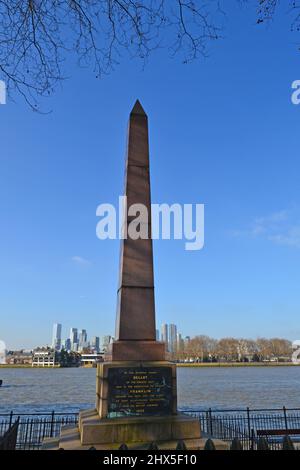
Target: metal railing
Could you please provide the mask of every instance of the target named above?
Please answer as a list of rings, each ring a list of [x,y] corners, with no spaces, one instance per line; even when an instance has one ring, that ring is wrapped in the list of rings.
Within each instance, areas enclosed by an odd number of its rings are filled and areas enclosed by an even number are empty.
[[[0,438],[0,450],[15,450],[16,448],[17,437],[18,435],[19,417],[7,430]]]
[[[8,414],[0,414],[0,436],[6,432],[14,423],[19,417],[19,423],[16,447],[17,450],[39,450],[43,441],[46,437],[56,437],[60,435],[61,426],[66,425],[71,425],[76,426],[78,422],[78,413],[58,413],[53,411],[50,413],[39,413],[25,414],[12,412]]]
[[[246,409],[242,410],[218,410],[210,409],[206,410],[182,409],[181,411],[199,419],[204,437],[218,439],[231,443],[235,438],[240,441],[244,449],[256,449],[261,438],[266,440],[270,449],[281,449],[283,436],[290,436],[294,443],[300,442],[300,408],[294,409]],[[62,425],[69,425],[76,426],[78,422],[78,413],[60,413],[54,411],[50,413],[37,413],[25,414],[12,412],[0,415],[0,437],[16,422],[19,416],[19,422],[16,449],[25,449],[29,450],[40,449],[43,440],[47,437],[59,437]]]
[[[283,437],[289,435],[294,442],[300,442],[300,408],[289,409],[284,407],[281,409],[253,409],[247,408],[243,410],[217,410],[209,409],[205,411],[185,410],[183,411],[198,418],[200,422],[202,431],[209,437],[230,442],[234,439],[238,439],[242,444],[244,449],[256,449],[260,438],[265,438],[268,443],[270,449],[280,449]]]
[[[243,443],[237,438],[235,438],[230,442],[229,442],[226,449],[222,446],[222,450],[238,451],[249,450],[243,447]],[[292,441],[288,435],[287,435],[282,438],[282,441],[279,445],[278,450],[285,450],[289,451],[293,450],[297,450]],[[219,443],[218,444],[209,437],[203,444],[205,444],[199,450],[209,451],[218,449]],[[271,449],[267,441],[264,437],[260,437],[255,448],[252,450],[271,450]],[[181,451],[188,450],[184,441],[180,440],[177,444],[176,449]],[[156,442],[152,442],[145,450],[160,450],[159,446]],[[123,451],[129,450],[128,446],[123,443],[118,450]],[[96,450],[96,447],[92,447],[88,450]]]

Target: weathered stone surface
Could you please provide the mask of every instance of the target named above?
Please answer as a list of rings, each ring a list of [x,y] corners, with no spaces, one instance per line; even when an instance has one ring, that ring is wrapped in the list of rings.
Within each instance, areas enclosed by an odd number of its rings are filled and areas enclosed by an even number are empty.
[[[200,439],[200,425],[199,420],[181,414],[168,416],[156,417],[137,417],[106,419],[100,419],[96,410],[93,410],[80,417],[80,433],[82,445],[91,445],[120,443],[126,443],[160,441],[168,441],[186,439]]]
[[[151,223],[151,204],[150,183],[149,162],[143,166],[141,165],[136,165],[128,160],[126,168],[126,180],[125,191],[127,198],[127,206],[129,207],[134,204],[143,204],[147,208],[148,212],[148,220],[142,220],[146,223]],[[130,154],[128,154],[128,158],[130,158]],[[135,131],[132,128],[131,131]]]
[[[142,288],[149,287],[152,292],[152,298],[153,296],[154,279],[153,268],[153,264],[149,263],[149,259],[152,255],[152,240],[137,239],[130,242],[124,241],[121,246],[121,275],[120,273],[121,283],[120,288],[133,287],[138,287]],[[154,304],[154,300],[151,306],[153,315]],[[120,296],[119,303],[122,299]]]
[[[73,427],[63,426],[62,429],[60,439],[45,439],[41,450],[58,450],[59,447],[65,450],[89,450],[91,446],[90,444],[84,445],[81,443],[79,430]],[[206,442],[207,438],[190,439],[186,438],[184,442],[188,450],[203,450]],[[159,450],[175,450],[179,440],[164,440],[162,441],[154,441],[157,443]],[[130,450],[148,450],[152,441],[147,441],[143,442],[126,442],[126,444]],[[118,450],[123,441],[118,443],[94,444],[93,445],[97,450]],[[223,441],[213,439],[216,450],[229,450],[229,444]]]
[[[133,287],[122,287],[118,293],[117,327],[116,332],[119,341],[132,341],[131,346],[134,347],[136,340],[145,341],[156,341],[152,337],[152,330],[155,329],[155,319],[153,315],[154,305],[154,298],[153,289],[149,288]],[[133,357],[132,360],[139,360],[141,357]],[[113,355],[113,359],[120,360]],[[128,358],[124,357],[124,360],[131,360]],[[147,346],[151,348],[151,343]]]
[[[44,438],[43,442],[42,443],[42,450],[58,450],[60,443],[60,437],[57,437],[53,438]],[[74,427],[73,430],[74,432]]]
[[[148,119],[140,103],[137,101],[130,115],[128,133],[125,185],[125,194],[127,198],[127,209],[134,204],[143,204],[148,212],[148,217],[143,219],[143,224],[150,238],[133,240],[130,236],[123,240],[121,246],[116,333],[116,339],[108,354],[112,360],[163,360],[165,356],[165,348],[160,344],[156,344],[155,310],[154,291],[153,258],[153,252],[151,234],[151,204],[149,162]],[[127,227],[135,217],[130,216],[126,221]],[[147,345],[144,341],[151,341]]]
[[[117,341],[111,344],[107,356],[107,360],[122,361],[162,361],[165,356],[165,347],[164,343],[153,341],[143,341]]]

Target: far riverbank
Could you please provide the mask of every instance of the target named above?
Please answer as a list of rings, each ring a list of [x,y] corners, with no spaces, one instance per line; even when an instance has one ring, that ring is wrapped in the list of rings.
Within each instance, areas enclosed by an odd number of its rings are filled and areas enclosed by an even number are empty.
[[[59,368],[61,367],[57,365],[49,367],[32,367],[32,365],[30,364],[0,364],[0,369],[20,369],[18,368],[27,369],[40,369]]]
[[[300,366],[300,364],[289,362],[219,362],[205,362],[201,363],[176,363],[176,366],[179,367],[194,368],[192,367],[201,368],[205,368],[228,367],[287,367]],[[33,367],[29,364],[0,364],[0,368],[7,369],[16,369],[20,368],[31,369],[51,369],[54,367]],[[90,368],[92,367],[83,366],[74,368],[81,369]],[[53,368],[65,368],[58,365]],[[69,369],[67,366],[65,369]]]

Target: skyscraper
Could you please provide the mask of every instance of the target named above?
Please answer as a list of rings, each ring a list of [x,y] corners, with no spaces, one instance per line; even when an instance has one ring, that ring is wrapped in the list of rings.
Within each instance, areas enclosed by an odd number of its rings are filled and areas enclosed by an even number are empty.
[[[71,349],[76,350],[78,349],[78,329],[76,328],[71,328],[70,331],[70,335]]]
[[[61,335],[62,325],[59,323],[55,323],[53,326],[52,344],[52,348],[58,351],[61,349]]]
[[[167,351],[169,348],[169,342],[168,325],[166,324],[162,324],[161,327],[161,341],[164,342],[165,342],[166,348]]]
[[[79,346],[79,351],[87,347],[87,331],[85,329],[81,329],[79,333],[79,342],[78,340]]]
[[[106,335],[101,338],[101,347],[100,345],[101,352],[106,352],[109,344],[110,344],[111,340],[111,336],[110,335]]]
[[[64,340],[63,344],[63,348],[67,351],[71,351],[71,342],[69,338],[68,338]]]
[[[176,352],[177,346],[177,326],[174,324],[170,324],[169,327],[169,351],[172,353]]]
[[[176,343],[177,351],[179,352],[183,350],[184,341],[183,341],[181,333],[177,332],[177,339]]]
[[[91,348],[97,352],[97,354],[100,350],[100,341],[99,337],[95,336],[94,336],[91,341]]]

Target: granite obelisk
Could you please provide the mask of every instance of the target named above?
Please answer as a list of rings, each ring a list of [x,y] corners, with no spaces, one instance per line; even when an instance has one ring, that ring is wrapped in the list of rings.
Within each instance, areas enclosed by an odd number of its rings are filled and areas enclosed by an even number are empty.
[[[134,446],[153,441],[162,442],[168,441],[171,447],[175,445],[176,439],[186,439],[192,446],[199,445],[200,429],[198,421],[177,412],[177,398],[176,365],[165,360],[165,344],[156,340],[154,286],[153,251],[151,233],[151,198],[149,164],[148,117],[138,100],[130,113],[128,129],[125,180],[125,191],[126,201],[123,238],[121,244],[119,281],[117,301],[116,336],[108,352],[107,361],[97,366],[96,409],[80,413],[80,435],[82,444],[107,444],[111,446],[124,442]],[[140,237],[132,237],[130,231],[131,224],[143,225]],[[143,208],[143,216],[137,219],[133,208]]]
[[[148,237],[132,237],[129,233],[121,242],[121,248],[116,327],[116,337],[108,353],[107,361],[98,364],[96,382],[96,405],[93,409],[80,412],[78,429],[62,429],[59,443],[63,448],[78,449],[88,449],[91,445],[98,449],[116,449],[123,443],[134,449],[148,448],[150,443],[154,441],[163,449],[175,449],[179,440],[184,440],[189,449],[198,449],[202,444],[199,420],[177,412],[177,401],[176,364],[165,361],[165,344],[156,340],[154,291],[153,252],[151,234],[151,202],[149,164],[148,119],[138,100],[130,113],[128,133],[125,182],[125,193],[127,201],[125,228],[128,233],[130,224],[144,224],[143,228],[148,232]],[[147,216],[138,221],[129,208],[138,206],[147,209]]]
[[[111,346],[110,352],[112,361],[125,360],[165,360],[165,346],[156,340],[154,288],[153,253],[151,230],[151,202],[149,160],[148,125],[148,118],[139,101],[136,102],[130,114],[128,129],[125,186],[125,193],[127,204],[124,225],[126,236],[122,241],[121,248],[116,327],[116,340]],[[146,216],[140,223],[144,224],[143,231],[144,238],[132,239],[128,233],[129,224],[135,224],[135,216],[127,215],[130,208],[137,204],[144,206]]]

